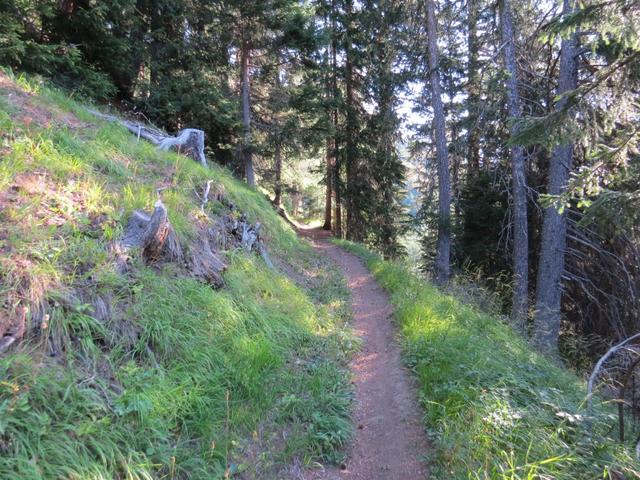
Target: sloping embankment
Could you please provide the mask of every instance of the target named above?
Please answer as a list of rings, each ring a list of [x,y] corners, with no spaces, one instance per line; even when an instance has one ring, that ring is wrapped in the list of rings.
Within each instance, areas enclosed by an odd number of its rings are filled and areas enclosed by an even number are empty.
[[[160,151],[144,141],[138,141],[120,126],[99,120],[61,92],[49,89],[39,81],[0,74],[0,336],[14,339],[0,357],[0,478],[218,478],[240,472],[247,478],[275,478],[280,471],[334,458],[349,432],[348,415],[350,391],[343,365],[352,340],[344,324],[346,291],[338,274],[327,268],[277,215],[262,194],[233,179],[229,173],[212,165],[209,169],[181,155]],[[224,232],[225,245],[215,245],[219,278],[196,274],[192,259],[204,231],[209,232],[220,220],[262,225],[260,235],[277,267],[271,271],[260,256],[234,241],[234,231]],[[179,250],[144,251],[143,245],[129,245],[123,260],[118,245],[135,210],[151,213],[159,198],[167,212],[171,238]],[[209,180],[216,194],[203,206],[202,193]],[[288,278],[299,278],[300,287]]]

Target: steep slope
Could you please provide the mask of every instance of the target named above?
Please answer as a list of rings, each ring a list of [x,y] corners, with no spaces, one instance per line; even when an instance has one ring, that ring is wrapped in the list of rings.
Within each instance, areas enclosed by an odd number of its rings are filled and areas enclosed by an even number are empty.
[[[294,232],[278,217],[262,194],[233,179],[229,173],[214,166],[208,169],[176,153],[161,153],[116,125],[95,119],[83,106],[32,78],[18,78],[0,72],[0,330],[5,349],[0,358],[0,478],[221,478],[237,474],[245,478],[274,478],[323,460],[338,460],[339,448],[349,434],[348,413],[351,393],[344,365],[354,341],[345,325],[347,293],[341,277],[298,240]],[[173,233],[185,252],[193,249],[204,226],[218,218],[245,214],[249,222],[262,224],[261,234],[277,267],[273,272],[257,254],[236,247],[216,252],[227,266],[222,289],[194,276],[186,260],[150,262],[133,249],[125,269],[119,267],[113,248],[135,209],[150,212],[159,197],[166,206]],[[211,179],[217,195],[202,211],[198,194]]]

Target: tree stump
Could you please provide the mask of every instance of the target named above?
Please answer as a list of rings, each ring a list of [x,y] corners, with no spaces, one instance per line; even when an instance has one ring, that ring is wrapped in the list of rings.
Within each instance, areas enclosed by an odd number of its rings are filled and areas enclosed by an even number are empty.
[[[162,202],[158,200],[155,205],[154,211],[151,216],[139,210],[134,211],[125,229],[124,235],[120,243],[125,249],[136,248],[141,248],[143,257],[148,262],[154,262],[164,258],[168,260],[178,260],[182,258],[182,251],[174,232],[169,222],[166,208]]]

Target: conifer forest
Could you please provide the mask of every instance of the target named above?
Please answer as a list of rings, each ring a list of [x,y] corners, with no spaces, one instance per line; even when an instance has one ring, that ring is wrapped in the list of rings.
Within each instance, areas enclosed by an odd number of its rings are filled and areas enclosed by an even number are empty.
[[[640,0],[0,0],[0,479],[192,479],[403,480],[422,479],[640,479]]]

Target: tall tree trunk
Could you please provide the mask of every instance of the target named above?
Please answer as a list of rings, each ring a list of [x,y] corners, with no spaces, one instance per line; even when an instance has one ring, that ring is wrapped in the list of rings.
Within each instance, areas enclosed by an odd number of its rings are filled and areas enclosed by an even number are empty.
[[[326,140],[325,165],[325,206],[323,230],[332,230],[332,211],[333,189],[333,183],[332,178],[333,172],[332,159],[333,155],[331,138],[328,136]],[[330,68],[330,46],[325,51],[323,62],[325,74],[325,85],[324,96],[327,103],[326,107],[326,113],[330,119],[332,110],[329,105],[332,95],[330,79],[331,75]],[[326,13],[324,19],[324,25],[327,29],[329,24]]]
[[[280,114],[280,107],[279,105],[274,114],[275,145],[274,150],[275,175],[274,196],[274,203],[278,208],[281,204],[282,190],[282,135],[279,116]],[[274,83],[274,87],[277,95],[281,95],[281,91],[280,70],[277,68]],[[276,56],[277,64],[280,61],[279,56]]]
[[[480,93],[479,50],[480,48],[477,30],[478,14],[478,0],[468,0],[468,99],[469,121],[468,151],[467,153],[470,173],[477,173],[480,167],[480,130],[478,125],[479,119]]]
[[[334,215],[334,235],[339,239],[343,237],[342,224],[342,201],[339,184],[338,170],[337,167],[334,171],[334,179],[333,177],[334,185],[334,197],[335,199],[334,204],[335,208]],[[335,142],[334,144],[334,150],[335,148]]]
[[[450,276],[450,253],[451,243],[450,220],[450,204],[451,200],[449,162],[444,109],[442,99],[438,59],[436,16],[434,0],[425,0],[427,16],[428,44],[428,59],[432,104],[434,113],[433,124],[433,135],[436,146],[437,166],[439,190],[439,205],[438,209],[439,217],[436,259],[436,282],[441,283],[446,283]]]
[[[377,184],[377,194],[380,198],[375,199],[377,209],[381,208],[380,212],[376,213],[375,226],[369,227],[376,237],[376,244],[385,258],[391,258],[398,254],[397,236],[398,232],[398,215],[399,211],[395,193],[402,182],[403,172],[400,160],[396,154],[395,144],[397,136],[398,122],[395,109],[396,78],[393,71],[393,65],[398,56],[390,32],[391,25],[386,16],[381,15],[378,20],[380,24],[377,37],[374,44],[374,55],[373,62],[378,65],[371,72],[375,93],[374,100],[378,107],[377,118],[376,151],[370,160],[375,162],[374,171],[372,177]],[[384,8],[391,14],[395,7],[383,3]]]
[[[294,191],[291,197],[292,203],[292,214],[294,217],[298,215],[301,201],[301,193],[298,191]]]
[[[162,21],[164,13],[160,6],[155,6],[149,9],[151,37],[149,47],[149,98],[153,98],[159,89],[161,80],[164,76],[163,68],[166,68],[166,63],[161,56],[163,43],[160,38],[163,25]]]
[[[354,32],[353,17],[353,0],[347,0],[345,8],[347,17],[346,38],[345,73],[346,105],[346,156],[345,160],[346,172],[347,230],[347,238],[354,241],[361,241],[361,232],[358,207],[357,191],[358,175],[356,134],[357,136],[354,82],[354,52],[352,45]]]
[[[556,354],[560,327],[561,299],[562,295],[561,280],[564,267],[566,240],[566,217],[554,206],[545,208],[541,242],[541,251],[537,278],[535,315],[534,322],[534,341],[540,349],[551,354]],[[573,145],[569,143],[554,147],[549,165],[547,194],[554,196],[562,195],[566,189],[573,159]],[[560,57],[560,70],[557,94],[559,96],[577,88],[577,65],[575,55],[578,36],[574,35],[562,41]],[[572,12],[571,0],[564,0],[563,11],[565,15]],[[562,97],[556,108],[561,109],[565,107],[567,99]]]
[[[461,156],[454,146],[450,155],[451,159],[452,202],[453,203],[454,221],[459,223],[461,215],[460,204],[461,178],[461,171],[462,154]],[[458,145],[458,127],[456,122],[452,122],[450,129],[451,134],[451,145]],[[453,101],[451,101],[450,111],[454,111]]]
[[[251,51],[248,41],[245,39],[242,44],[241,51],[241,85],[243,130],[242,155],[242,159],[246,181],[250,186],[255,186],[255,177],[253,167],[253,161],[251,149],[251,118],[250,95],[250,75],[249,70]]]
[[[145,0],[136,0],[135,10],[135,14],[132,21],[130,36],[130,43],[133,50],[131,57],[131,63],[126,80],[120,82],[119,86],[119,97],[124,100],[129,101],[133,100],[136,92],[136,88],[140,88],[140,83],[142,83],[144,78],[144,69],[148,67],[149,61],[148,57],[149,53],[145,46],[145,35],[148,35],[149,27],[148,21],[149,13]],[[144,94],[148,93],[145,88]]]
[[[331,230],[332,226],[332,211],[333,183],[332,178],[333,170],[332,159],[333,153],[332,142],[329,137],[326,142],[326,170],[325,174],[326,178],[325,201],[325,208],[323,230]]]
[[[513,146],[511,150],[513,209],[513,264],[514,282],[512,302],[512,319],[517,328],[524,332],[528,313],[528,232],[526,186],[526,170],[523,146]],[[513,28],[513,19],[509,0],[500,0],[501,32],[502,36],[505,68],[508,74],[507,82],[508,112],[512,120],[517,120],[521,118],[521,112],[520,99],[518,91],[518,76],[516,59],[515,38]],[[512,136],[516,133],[516,125],[512,122],[511,131]]]
[[[332,144],[333,170],[332,174],[334,201],[335,208],[333,221],[334,235],[338,238],[342,238],[342,210],[341,205],[342,201],[340,189],[340,165],[338,157],[338,108],[337,104],[338,100],[337,61],[337,30],[336,19],[337,13],[336,0],[332,0],[331,5],[331,17],[332,29],[331,52],[332,89],[333,105],[332,113],[333,135]]]

